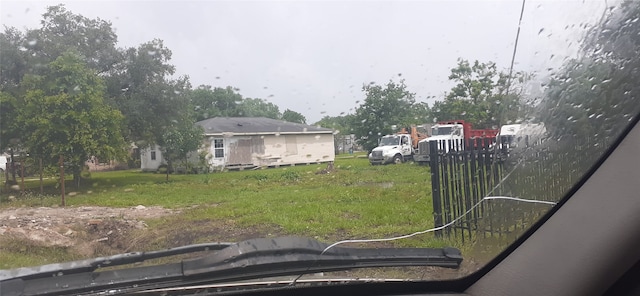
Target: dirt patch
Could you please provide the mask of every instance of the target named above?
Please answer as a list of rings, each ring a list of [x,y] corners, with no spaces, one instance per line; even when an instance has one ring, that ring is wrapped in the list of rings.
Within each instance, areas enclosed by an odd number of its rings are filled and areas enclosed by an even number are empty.
[[[145,229],[147,226],[143,219],[156,218],[174,214],[179,212],[159,207],[146,207],[140,205],[132,208],[77,207],[54,208],[50,207],[34,207],[10,208],[0,210],[0,243],[9,240],[18,240],[27,243],[47,247],[64,247],[71,248],[81,256],[93,256],[97,254],[112,253],[111,251],[120,251],[128,249],[129,239],[128,235],[138,229]]]
[[[212,219],[194,220],[186,219],[191,209],[172,210],[159,207],[140,206],[125,208],[91,207],[27,207],[0,209],[0,249],[4,248],[12,251],[28,255],[31,247],[62,248],[71,258],[89,258],[138,251],[156,250],[206,242],[235,242],[253,238],[281,236],[285,233],[280,227],[272,225],[261,225],[249,227],[240,227],[235,220],[220,220]],[[147,221],[154,226],[149,227]]]

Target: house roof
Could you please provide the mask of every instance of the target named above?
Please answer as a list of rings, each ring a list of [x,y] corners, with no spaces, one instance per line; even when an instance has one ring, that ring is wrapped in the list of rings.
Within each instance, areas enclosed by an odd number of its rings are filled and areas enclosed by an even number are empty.
[[[294,123],[262,117],[216,117],[196,122],[196,124],[202,126],[205,131],[205,135],[220,135],[230,133],[238,135],[267,134],[290,134],[319,133],[334,133],[331,129],[303,124]]]

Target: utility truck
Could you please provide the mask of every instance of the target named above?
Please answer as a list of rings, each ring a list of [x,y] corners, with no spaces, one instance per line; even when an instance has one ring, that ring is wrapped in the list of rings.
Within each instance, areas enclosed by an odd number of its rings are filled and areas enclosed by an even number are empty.
[[[419,132],[417,126],[412,126],[408,128],[404,128],[399,132],[394,134],[386,135],[381,138],[377,147],[372,150],[368,157],[371,164],[374,165],[394,163],[396,164],[411,160],[413,159],[413,155],[417,153],[418,146],[418,142],[423,139],[427,138],[427,133]]]
[[[501,156],[509,156],[515,152],[519,153],[530,147],[536,146],[542,143],[546,135],[546,129],[543,123],[522,123],[520,124],[511,124],[502,126],[498,135],[498,142],[497,146],[500,152]]]
[[[471,148],[480,148],[479,145],[483,145],[488,146],[494,144],[499,131],[498,129],[473,129],[472,124],[463,120],[451,120],[449,121],[441,121],[431,127],[432,132],[430,137],[423,139],[418,142],[418,148],[413,157],[414,161],[420,164],[425,164],[429,162],[430,158],[430,146],[432,142],[437,142],[438,149],[444,152],[465,150]],[[485,139],[481,141],[470,141],[472,139],[477,139],[479,138]],[[472,146],[468,147],[470,142]]]

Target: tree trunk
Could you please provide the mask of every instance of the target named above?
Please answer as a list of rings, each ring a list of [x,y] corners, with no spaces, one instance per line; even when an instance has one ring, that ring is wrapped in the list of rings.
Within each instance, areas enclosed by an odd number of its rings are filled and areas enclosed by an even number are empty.
[[[42,158],[39,158],[39,172],[40,194],[42,195],[44,194],[43,189],[43,167]]]
[[[82,176],[82,171],[84,163],[82,165],[76,164],[73,169],[73,182],[76,188],[76,189],[80,189],[81,182]]]
[[[169,172],[171,168],[171,162],[169,161],[167,161],[166,177],[166,181],[169,181]]]
[[[16,184],[16,175],[15,164],[14,159],[15,157],[13,149],[12,148],[10,153],[11,161],[11,171],[13,184]]]
[[[60,175],[61,189],[61,206],[64,207],[65,205],[65,187],[64,168],[64,159],[63,155],[60,155],[59,158]]]

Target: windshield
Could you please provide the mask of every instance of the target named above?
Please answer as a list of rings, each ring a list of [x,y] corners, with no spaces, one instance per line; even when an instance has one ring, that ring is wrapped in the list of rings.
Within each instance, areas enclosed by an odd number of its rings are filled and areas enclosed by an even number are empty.
[[[432,130],[432,135],[436,136],[439,135],[452,135],[454,130],[454,127],[450,126],[448,127],[444,126],[442,127],[433,127]]]
[[[516,144],[516,136],[514,135],[501,135],[500,138],[500,143],[503,144],[511,145]]]
[[[386,137],[382,137],[380,141],[379,146],[388,146],[399,145],[401,137],[399,136],[384,136]]]
[[[640,33],[640,1],[268,1],[79,1],[39,2],[8,0],[0,3],[0,182],[0,270],[212,242],[234,243],[252,239],[291,236],[310,238],[327,247],[382,248],[457,248],[464,258],[459,269],[428,266],[359,268],[322,273],[323,278],[393,278],[433,281],[463,277],[477,271],[513,243],[566,195],[604,154],[639,113]],[[437,122],[463,122],[473,125],[463,143],[430,143],[415,127],[432,128],[432,135],[452,135],[453,127],[433,127]],[[378,145],[398,145],[401,129],[407,132],[410,145],[393,155],[371,152]],[[515,136],[505,136],[514,149],[495,149],[495,140],[504,125],[521,125]],[[197,257],[192,253],[176,259],[159,259],[145,265]]]

